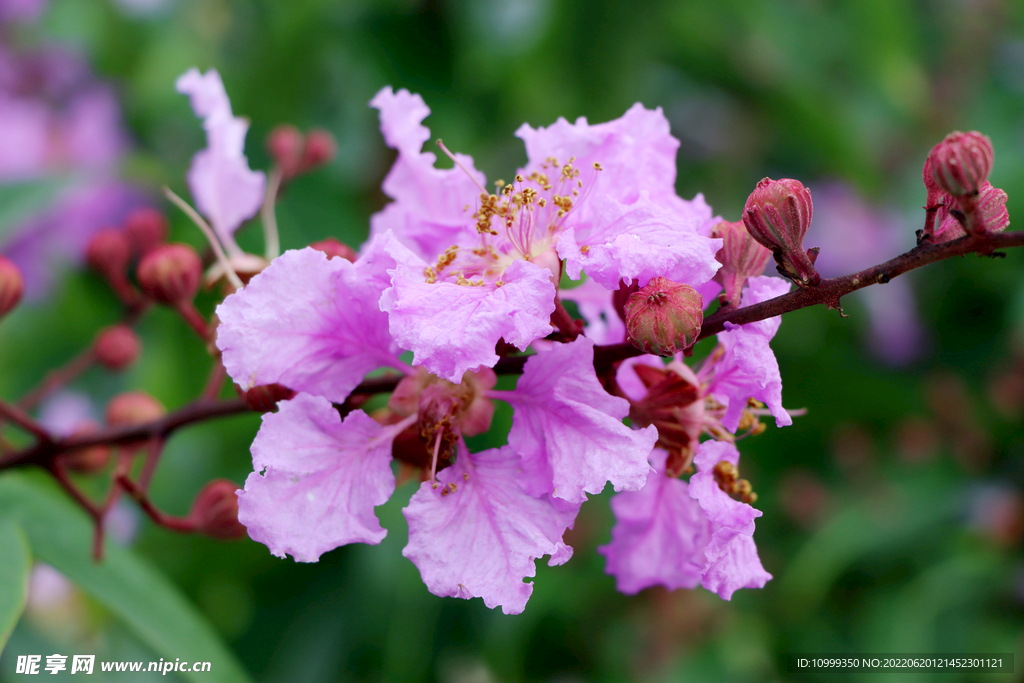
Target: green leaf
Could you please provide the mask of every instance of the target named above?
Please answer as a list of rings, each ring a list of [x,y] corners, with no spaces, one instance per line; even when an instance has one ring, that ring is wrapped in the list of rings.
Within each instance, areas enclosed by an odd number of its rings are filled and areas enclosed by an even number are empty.
[[[22,529],[15,521],[0,517],[0,558],[4,558],[0,565],[0,651],[1,653],[25,606],[28,593],[28,582],[31,566],[31,555],[28,542]]]
[[[178,588],[140,557],[114,544],[106,544],[104,561],[97,563],[92,560],[91,547],[93,532],[88,517],[40,474],[16,472],[0,477],[0,514],[5,514],[21,522],[36,558],[52,565],[127,625],[133,634],[166,660],[211,661],[211,671],[178,674],[197,683],[248,683],[251,679],[215,632]]]

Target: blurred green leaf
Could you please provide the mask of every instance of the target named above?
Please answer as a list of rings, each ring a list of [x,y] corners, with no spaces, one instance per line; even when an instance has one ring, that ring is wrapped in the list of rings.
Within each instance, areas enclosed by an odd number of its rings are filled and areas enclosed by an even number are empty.
[[[23,530],[16,522],[8,519],[0,519],[0,556],[3,560],[0,564],[0,651],[1,653],[25,606],[28,592],[28,581],[31,565],[31,556],[28,543]]]
[[[175,586],[146,562],[131,552],[112,544],[106,544],[104,561],[95,564],[91,554],[92,527],[84,514],[40,476],[23,473],[12,473],[0,478],[0,511],[22,523],[36,558],[51,564],[125,623],[137,637],[167,660],[210,661],[212,670],[204,673],[180,673],[185,679],[205,682],[237,683],[248,682],[250,678],[213,630]]]

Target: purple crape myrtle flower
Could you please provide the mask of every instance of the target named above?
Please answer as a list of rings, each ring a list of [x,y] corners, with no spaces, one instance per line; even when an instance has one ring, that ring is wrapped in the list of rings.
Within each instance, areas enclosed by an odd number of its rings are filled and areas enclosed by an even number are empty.
[[[807,240],[822,247],[815,266],[823,277],[843,276],[885,261],[913,246],[912,236],[902,230],[903,223],[898,215],[868,205],[852,187],[841,183],[832,183],[814,188],[815,214]],[[858,291],[849,296],[864,303],[868,316],[868,346],[875,356],[891,366],[904,366],[920,357],[927,347],[927,334],[920,322],[911,279],[897,278],[882,287],[869,287]]]
[[[46,0],[0,0],[0,23],[15,22],[31,22],[36,20],[42,13],[47,3]]]
[[[238,227],[258,211],[264,200],[266,178],[262,172],[252,171],[244,154],[244,145],[249,123],[244,118],[235,117],[219,73],[212,69],[203,74],[193,67],[178,79],[176,85],[178,92],[188,95],[195,115],[202,118],[207,135],[207,147],[195,155],[187,176],[189,188],[201,213],[208,218],[217,236],[231,256],[239,256],[243,253],[234,240],[233,234]]]
[[[635,490],[642,487],[650,469],[646,459],[658,437],[657,428],[650,426],[640,430],[632,430],[621,422],[629,412],[629,401],[608,394],[600,384],[593,367],[594,341],[580,336],[574,342],[554,345],[529,359],[514,391],[489,393],[492,397],[502,398],[514,407],[513,425],[509,434],[509,447],[522,458],[520,466],[524,473],[524,488],[533,495],[549,494],[573,504],[580,504],[586,500],[586,493],[599,494],[609,479],[616,490]]]
[[[489,609],[500,605],[505,614],[521,614],[533,590],[532,583],[524,583],[523,578],[535,576],[535,559],[549,554],[549,566],[561,565],[571,557],[573,550],[562,541],[564,531],[572,526],[580,507],[547,496],[535,497],[521,487],[523,477],[513,451],[508,447],[471,454],[462,447],[455,465],[440,472],[436,483],[424,482],[404,510],[409,526],[409,543],[402,553],[419,568],[425,584],[434,595],[466,598],[481,597]]]
[[[253,278],[245,288],[228,297],[216,310],[220,323],[217,340],[227,372],[243,388],[276,383],[336,402],[342,402],[367,373],[386,365],[404,370],[408,367],[398,359],[399,350],[388,332],[388,317],[376,303],[390,283],[387,273],[396,262],[385,250],[387,237],[373,239],[355,264],[339,257],[329,258],[322,252],[311,248],[286,252]]]
[[[420,151],[430,132],[420,123],[430,112],[419,96],[385,87],[370,103],[380,111],[381,127],[387,143],[398,151],[398,159],[384,182],[384,191],[395,200],[372,219],[372,234],[393,233],[391,252],[398,263],[391,288],[382,299],[395,340],[415,354],[414,362],[453,382],[478,365],[493,366],[498,360],[493,347],[502,338],[521,349],[549,333],[555,286],[562,258],[570,277],[580,279],[582,270],[607,289],[616,289],[620,280],[646,282],[657,274],[699,286],[711,279],[719,265],[713,258],[721,242],[707,237],[713,216],[701,197],[689,203],[675,195],[675,152],[678,146],[661,111],[634,106],[621,119],[591,126],[582,118],[572,125],[561,119],[549,128],[534,129],[524,125],[516,134],[526,142],[528,164],[493,194],[486,191],[483,177],[467,156],[451,155],[458,168],[443,171],[434,167],[435,155]],[[483,322],[471,332],[450,320],[468,320],[471,316]]]
[[[700,584],[728,601],[738,588],[762,588],[771,577],[761,565],[753,539],[754,520],[762,514],[747,503],[735,499],[722,488],[731,484],[738,470],[739,452],[728,442],[706,441],[699,446],[694,462],[698,470],[687,482],[665,475],[667,453],[658,449],[651,456],[655,471],[640,491],[617,494],[611,501],[615,520],[611,543],[598,549],[607,559],[606,572],[615,576],[618,589],[630,595],[657,584],[670,589],[693,588]]]

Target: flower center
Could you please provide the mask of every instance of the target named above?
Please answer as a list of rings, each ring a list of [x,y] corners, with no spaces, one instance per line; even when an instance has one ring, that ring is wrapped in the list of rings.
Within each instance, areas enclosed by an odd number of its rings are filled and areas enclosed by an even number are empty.
[[[436,264],[423,269],[426,282],[433,283],[443,279],[467,286],[504,285],[501,276],[513,260],[526,260],[547,267],[550,253],[570,216],[588,197],[595,183],[585,183],[573,156],[563,165],[554,157],[550,157],[529,175],[517,174],[512,184],[501,180],[495,182],[496,192],[490,193],[480,186],[476,211],[471,214],[477,238],[467,246],[453,245],[438,257]],[[438,141],[439,145],[455,164],[473,178],[472,174]],[[603,169],[596,161],[593,165],[595,174]],[[468,212],[471,207],[467,204],[464,210]]]

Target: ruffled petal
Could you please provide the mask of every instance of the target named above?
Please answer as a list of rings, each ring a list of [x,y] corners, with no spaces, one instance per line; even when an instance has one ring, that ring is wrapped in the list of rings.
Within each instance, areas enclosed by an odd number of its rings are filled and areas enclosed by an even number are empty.
[[[755,528],[754,520],[763,514],[749,505],[733,499],[720,489],[714,478],[713,469],[718,462],[725,461],[737,466],[740,456],[734,445],[726,442],[705,441],[698,449],[694,462],[699,471],[691,477],[689,494],[698,501],[713,526],[714,532],[705,550],[706,561],[702,581],[703,586],[728,601],[738,588],[762,588],[772,577],[761,565],[752,536]]]
[[[426,283],[424,273],[427,264],[393,237],[387,244],[387,250],[398,263],[391,272],[393,285],[380,298],[380,307],[389,313],[390,331],[401,347],[414,352],[414,363],[452,382],[459,382],[465,372],[481,366],[491,367],[497,362],[496,345],[500,338],[524,351],[531,342],[551,333],[550,316],[554,309],[555,290],[548,270],[527,261],[514,260],[501,277],[502,286],[489,283],[482,286],[467,286],[444,281]]]
[[[591,222],[567,230],[558,238],[558,255],[566,259],[566,271],[573,279],[579,279],[581,270],[607,289],[617,289],[619,281],[637,279],[642,287],[654,276],[663,276],[677,282],[699,285],[711,279],[721,265],[714,258],[721,245],[721,240],[698,235],[699,222],[681,220],[679,215],[653,202],[648,193],[642,192],[632,204],[623,204],[608,196],[597,194],[589,199]]]
[[[378,239],[355,264],[339,257],[328,259],[324,253],[310,248],[288,251],[250,281],[245,288],[231,295],[216,309],[219,320],[217,344],[229,375],[243,388],[275,383],[341,403],[368,372],[385,365],[400,367],[397,347],[389,335],[387,315],[380,311],[377,303],[387,283],[387,269],[395,263],[382,249]]]
[[[551,555],[549,565],[561,564],[571,557],[571,550],[562,540],[565,529],[572,526],[579,508],[545,497],[531,497],[520,486],[517,458],[508,447],[472,454],[462,451],[454,465],[437,473],[437,488],[425,481],[404,510],[409,527],[409,542],[402,554],[417,566],[430,593],[440,596],[468,598],[481,597],[488,608],[500,606],[505,614],[521,614],[533,590],[532,583],[524,583],[523,578],[535,576],[535,560],[545,555]]]
[[[646,460],[657,439],[657,430],[652,426],[635,431],[622,423],[629,410],[628,401],[609,395],[598,381],[593,366],[593,341],[581,336],[572,343],[555,345],[549,350],[541,351],[527,361],[515,391],[502,393],[501,398],[512,404],[515,409],[508,443],[522,458],[521,467],[526,475],[525,486],[534,495],[550,494],[572,503],[583,503],[587,493],[596,494],[602,491],[606,482],[611,481],[616,491],[641,489],[651,469]]]
[[[680,142],[670,135],[670,127],[660,108],[648,111],[638,102],[620,118],[591,126],[583,116],[572,125],[561,117],[551,126],[534,129],[524,123],[515,134],[524,141],[530,167],[538,166],[552,156],[563,165],[573,156],[576,168],[589,169],[598,162],[603,168],[594,191],[625,203],[635,202],[641,191],[646,191],[658,201],[668,197],[675,197],[676,153]]]
[[[634,594],[645,588],[660,585],[672,590],[680,588],[692,589],[700,584],[706,562],[704,550],[711,537],[712,527],[701,507],[690,495],[687,482],[665,476],[663,467],[668,453],[657,448],[651,455],[656,472],[648,476],[647,481],[641,491],[617,493],[610,501],[615,520],[610,544],[597,548],[607,559],[606,572],[616,578],[617,590],[627,594]]]
[[[337,411],[327,399],[300,393],[292,400],[280,402],[277,413],[267,413],[252,446],[254,472],[246,480],[244,490],[239,492],[239,521],[246,526],[252,539],[265,544],[278,558],[290,553],[296,561],[315,562],[324,553],[341,545],[358,542],[377,545],[386,535],[374,512],[375,507],[387,501],[395,487],[395,478],[390,466],[394,429],[384,428],[361,411],[353,411],[342,421]]]
[[[258,211],[264,199],[266,178],[262,172],[251,171],[244,153],[244,142],[249,124],[243,119],[234,117],[222,81],[215,69],[203,75],[194,67],[179,78],[176,84],[178,92],[188,95],[196,115],[203,118],[208,140],[207,148],[196,154],[187,175],[188,184],[200,212],[209,219],[220,239],[231,248],[235,248],[232,233],[246,220]]]
[[[779,367],[769,343],[781,323],[781,317],[776,317],[740,326],[726,322],[726,330],[716,336],[719,342],[724,348],[725,353],[715,369],[715,373],[710,385],[710,394],[727,409],[721,423],[731,431],[735,431],[748,398],[752,397],[766,404],[775,418],[778,427],[792,425],[792,419],[782,406],[782,385]],[[742,299],[742,305],[746,306],[785,294],[789,289],[789,283],[779,278],[760,276],[749,280]]]
[[[592,279],[588,278],[578,287],[560,290],[559,294],[562,300],[575,301],[587,325],[585,329],[586,336],[597,344],[607,344],[620,343],[625,340],[626,331],[625,324],[616,311],[612,301],[613,292],[602,286]]]
[[[468,236],[474,236],[470,207],[476,207],[481,186],[485,186],[485,176],[474,168],[472,157],[460,154],[454,155],[469,173],[459,168],[441,169],[435,167],[436,155],[420,150],[430,136],[430,131],[421,122],[431,113],[420,96],[403,89],[395,93],[390,86],[379,91],[370,104],[379,110],[382,133],[388,145],[398,151],[398,157],[382,184],[383,191],[395,201],[371,218],[371,236],[383,235],[390,230],[397,239],[423,259],[432,260],[450,246],[461,243]]]

